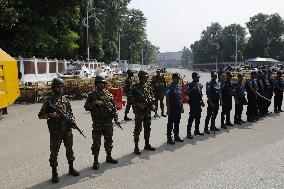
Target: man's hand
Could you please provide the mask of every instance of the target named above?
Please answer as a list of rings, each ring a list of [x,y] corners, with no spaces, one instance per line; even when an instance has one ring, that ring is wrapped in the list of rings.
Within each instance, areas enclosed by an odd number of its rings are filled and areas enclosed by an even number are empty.
[[[184,109],[182,107],[181,112],[182,113],[184,113]]]
[[[54,118],[58,118],[60,116],[55,112],[51,113],[49,113],[49,117]]]
[[[95,105],[99,106],[103,105],[103,101],[97,100],[95,101]]]
[[[201,101],[201,106],[204,107],[205,107],[205,105],[203,101]]]

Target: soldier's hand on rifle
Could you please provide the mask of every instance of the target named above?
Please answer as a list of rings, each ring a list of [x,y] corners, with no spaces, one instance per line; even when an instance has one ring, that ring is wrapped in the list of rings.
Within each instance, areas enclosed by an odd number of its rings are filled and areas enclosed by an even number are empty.
[[[55,112],[51,113],[49,113],[49,117],[54,118],[56,118],[60,116]]]
[[[103,105],[103,101],[97,100],[95,101],[95,105],[99,106]]]

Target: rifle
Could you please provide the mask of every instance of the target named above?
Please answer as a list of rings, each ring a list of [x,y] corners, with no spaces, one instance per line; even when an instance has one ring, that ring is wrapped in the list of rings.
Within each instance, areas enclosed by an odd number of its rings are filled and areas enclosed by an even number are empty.
[[[137,90],[142,97],[144,101],[143,104],[146,106],[150,107],[150,110],[154,112],[156,112],[155,108],[152,106],[152,104],[151,100],[150,100],[148,95],[145,95],[142,91],[138,90]]]
[[[118,118],[116,114],[115,113],[115,108],[114,110],[115,106],[114,108],[110,103],[107,103],[104,99],[100,98],[97,94],[98,100],[99,100],[103,102],[103,106],[105,106],[109,112],[111,109],[111,113],[114,119],[116,125],[122,130],[124,129],[121,127],[120,121],[119,123]]]
[[[86,137],[83,133],[83,131],[79,128],[75,122],[71,117],[66,115],[62,110],[51,103],[49,99],[48,101],[49,105],[53,110],[54,111],[58,114],[60,119],[68,125],[69,125],[73,128],[77,130],[78,130],[78,131],[82,136],[86,138]]]

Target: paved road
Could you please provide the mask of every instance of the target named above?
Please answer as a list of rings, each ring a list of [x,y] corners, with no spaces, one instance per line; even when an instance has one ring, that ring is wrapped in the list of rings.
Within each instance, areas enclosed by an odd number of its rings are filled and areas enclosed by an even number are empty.
[[[166,138],[166,118],[153,119],[152,124],[151,143],[159,149],[154,152],[143,152],[139,157],[132,153],[133,149],[132,134],[134,126],[133,122],[123,123],[124,131],[116,127],[114,131],[114,145],[113,156],[119,160],[119,164],[115,166],[103,163],[105,159],[105,153],[102,147],[99,159],[101,163],[100,171],[91,170],[92,160],[91,149],[91,115],[83,110],[84,101],[72,101],[72,105],[78,125],[83,129],[88,139],[82,137],[74,130],[74,149],[76,158],[75,165],[82,175],[76,178],[66,175],[68,168],[63,145],[59,155],[59,164],[60,184],[50,184],[51,171],[49,165],[49,135],[45,121],[37,119],[37,114],[42,104],[24,105],[16,105],[9,108],[9,113],[0,123],[0,188],[29,188],[33,189],[42,188],[136,188],[195,188],[266,188],[284,188],[284,128],[283,124],[284,120],[283,114],[279,115],[274,114],[256,123],[233,127],[228,130],[205,136],[195,138],[173,146],[165,144]],[[185,138],[188,113],[188,105],[185,104],[185,113],[182,117],[181,126],[181,136]],[[201,73],[201,81],[203,85],[209,77],[208,73]],[[201,131],[204,128],[205,108],[202,114]],[[189,72],[185,70],[172,70],[189,76]],[[220,113],[216,124],[220,126]],[[119,116],[123,118],[123,111],[119,111]],[[140,145],[143,149],[143,138]]]

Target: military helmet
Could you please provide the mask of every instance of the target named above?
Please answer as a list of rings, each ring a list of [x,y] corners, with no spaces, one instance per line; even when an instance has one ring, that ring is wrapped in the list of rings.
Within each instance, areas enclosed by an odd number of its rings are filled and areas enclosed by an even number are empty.
[[[63,79],[58,78],[54,78],[52,81],[51,86],[51,88],[59,87],[63,87],[64,86],[64,82]]]
[[[212,71],[211,72],[211,78],[213,76],[217,76],[218,75],[216,71],[214,70]]]
[[[200,77],[200,76],[197,72],[193,72],[192,74],[192,78],[198,77],[199,79]]]
[[[128,75],[133,75],[134,73],[134,71],[130,69],[128,69],[127,72]]]
[[[149,75],[147,74],[149,73],[143,70],[140,70],[138,74],[139,77],[148,77]]]
[[[172,78],[180,79],[180,74],[178,73],[173,73],[172,76]]]
[[[106,81],[104,77],[100,76],[96,76],[95,80],[95,84],[102,83],[106,83]]]

